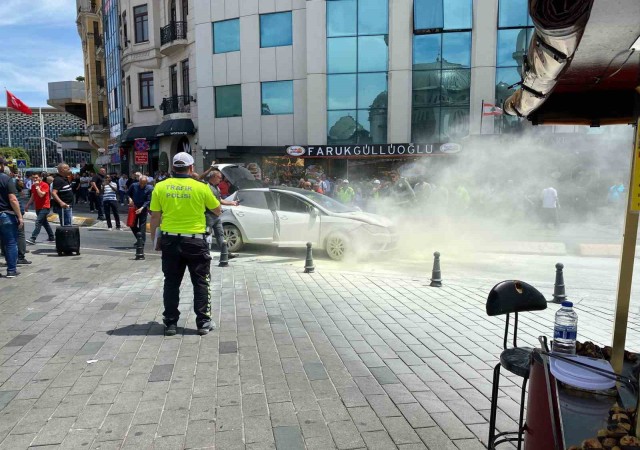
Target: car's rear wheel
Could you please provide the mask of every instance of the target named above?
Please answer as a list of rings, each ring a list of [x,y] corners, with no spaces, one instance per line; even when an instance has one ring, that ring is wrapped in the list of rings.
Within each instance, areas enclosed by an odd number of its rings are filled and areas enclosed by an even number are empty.
[[[240,231],[236,226],[229,224],[223,224],[224,238],[227,243],[228,251],[233,252],[238,251],[242,248],[243,244],[243,240]]]
[[[328,237],[326,241],[326,251],[329,257],[334,260],[339,261],[344,259],[348,252],[348,246],[347,241],[342,235],[334,234]]]

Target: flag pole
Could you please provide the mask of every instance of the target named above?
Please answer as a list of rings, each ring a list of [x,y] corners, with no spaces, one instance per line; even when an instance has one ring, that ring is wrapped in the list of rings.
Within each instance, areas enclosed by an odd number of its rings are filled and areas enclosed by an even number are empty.
[[[47,167],[46,154],[46,143],[44,137],[44,121],[41,109],[43,108],[39,107],[40,130],[41,151],[42,159],[42,163],[43,169],[45,172],[49,169]]]
[[[482,132],[483,119],[484,113],[484,99],[482,99],[481,109],[480,124],[480,135],[484,134]]]
[[[7,123],[8,143],[8,147],[12,147],[12,143],[10,126],[8,110],[9,109],[8,102],[7,100],[6,105],[6,119]],[[7,98],[8,99],[6,87],[5,88],[5,98]]]

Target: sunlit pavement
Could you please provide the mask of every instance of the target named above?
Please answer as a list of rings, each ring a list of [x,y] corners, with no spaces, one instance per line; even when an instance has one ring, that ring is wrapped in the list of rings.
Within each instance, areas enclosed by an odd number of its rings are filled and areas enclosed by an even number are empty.
[[[489,288],[502,279],[520,278],[535,285],[550,299],[558,256],[466,252],[442,246],[443,288],[428,287],[434,248],[389,258],[374,255],[365,260],[333,262],[317,251],[314,274],[303,274],[305,250],[268,250],[249,247],[225,269],[212,265],[212,313],[220,328],[204,337],[196,336],[189,281],[183,285],[179,334],[172,338],[163,337],[160,258],[147,247],[147,260],[134,262],[131,233],[83,230],[83,254],[60,259],[51,245],[30,246],[32,263],[17,279],[1,278],[0,385],[0,436],[2,448],[20,449],[38,445],[65,448],[248,448],[379,448],[480,449],[486,439],[492,368],[501,350],[503,327],[501,318],[487,318],[483,307]],[[616,258],[564,256],[567,295],[577,302],[580,339],[609,344],[617,270]],[[498,429],[515,430],[519,398],[518,380],[502,379]],[[535,346],[538,335],[551,333],[555,304],[543,312],[521,315],[521,341]],[[635,307],[629,324],[628,349],[640,350],[639,317]]]

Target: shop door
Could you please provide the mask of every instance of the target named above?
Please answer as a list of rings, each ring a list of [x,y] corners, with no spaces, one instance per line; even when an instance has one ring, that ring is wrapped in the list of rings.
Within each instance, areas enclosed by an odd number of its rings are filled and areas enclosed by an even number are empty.
[[[277,242],[280,247],[304,247],[308,241],[315,245],[319,242],[320,224],[320,218],[312,214],[313,206],[299,198],[289,194],[283,193],[278,193],[276,204],[276,220]]]

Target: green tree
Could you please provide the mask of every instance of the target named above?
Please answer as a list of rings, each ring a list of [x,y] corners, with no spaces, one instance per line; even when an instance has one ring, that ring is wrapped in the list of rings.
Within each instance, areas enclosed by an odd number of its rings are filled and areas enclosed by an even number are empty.
[[[18,147],[0,147],[0,156],[2,156],[9,161],[13,159],[25,159],[27,162],[27,166],[30,166],[30,159],[28,154],[24,148]]]
[[[85,77],[83,76],[77,76],[76,79],[76,81],[80,82],[84,82],[85,81]]]

